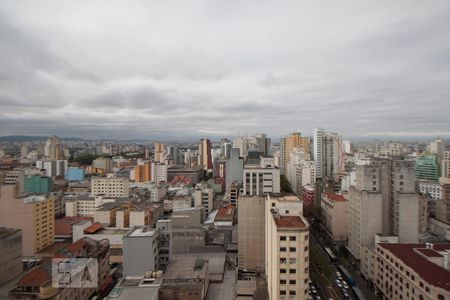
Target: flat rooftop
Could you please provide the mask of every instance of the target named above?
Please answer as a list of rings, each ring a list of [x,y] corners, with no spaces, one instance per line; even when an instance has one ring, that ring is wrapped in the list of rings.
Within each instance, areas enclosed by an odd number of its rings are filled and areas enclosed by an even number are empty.
[[[153,237],[156,232],[157,231],[149,227],[144,227],[142,228],[136,228],[126,235],[128,237]]]

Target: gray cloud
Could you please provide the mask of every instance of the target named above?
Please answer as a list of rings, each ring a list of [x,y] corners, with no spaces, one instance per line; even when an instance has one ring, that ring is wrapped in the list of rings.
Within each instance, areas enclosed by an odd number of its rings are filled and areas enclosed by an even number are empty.
[[[241,3],[194,1],[188,6],[179,1],[159,3],[107,1],[92,1],[86,4],[75,1],[18,1],[0,2],[0,134],[54,134],[96,138],[135,138],[207,136],[231,136],[240,133],[266,132],[273,136],[281,136],[293,130],[300,130],[310,135],[314,127],[321,127],[350,136],[390,134],[415,135],[450,135],[450,4],[446,1],[425,2],[421,1],[394,2],[390,1],[333,3],[288,1],[282,3],[251,1]]]

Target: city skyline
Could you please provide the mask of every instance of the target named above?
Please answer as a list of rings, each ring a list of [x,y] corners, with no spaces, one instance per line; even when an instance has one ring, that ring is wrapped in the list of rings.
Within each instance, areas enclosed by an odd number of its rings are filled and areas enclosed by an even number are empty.
[[[426,2],[415,1],[398,3],[387,1],[364,3],[353,1],[335,4],[287,2],[283,4],[251,2],[237,4],[196,1],[187,6],[179,2],[161,4],[138,2],[125,3],[99,1],[88,4],[39,1],[39,3],[12,2],[0,4],[0,54],[4,58],[0,72],[0,135],[18,134],[71,136],[98,139],[187,138],[206,136],[223,137],[262,131],[273,137],[280,137],[300,127],[310,136],[314,128],[323,127],[349,137],[449,137],[450,51],[449,3],[444,1]]]

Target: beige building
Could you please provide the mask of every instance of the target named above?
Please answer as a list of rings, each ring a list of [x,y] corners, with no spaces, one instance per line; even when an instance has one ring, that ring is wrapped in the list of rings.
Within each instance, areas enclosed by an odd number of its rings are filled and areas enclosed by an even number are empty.
[[[403,160],[375,159],[358,163],[356,167],[356,180],[355,185],[349,188],[349,249],[355,258],[360,259],[360,246],[373,247],[375,233],[381,233],[385,235],[397,235],[400,243],[409,243],[418,242],[419,233],[423,225],[423,208],[422,201],[416,191],[416,181],[414,169],[414,162]]]
[[[211,188],[199,188],[194,190],[193,194],[194,202],[194,206],[204,206],[205,208],[205,212],[208,213],[213,209],[214,200],[215,194],[214,190]]]
[[[335,242],[342,242],[347,240],[348,236],[348,200],[342,195],[340,195],[330,192],[326,193],[323,193],[321,199],[321,203],[322,221],[327,233],[331,239]]]
[[[21,229],[23,238],[22,247],[24,256],[32,256],[37,252],[54,243],[54,200],[45,196],[18,195],[16,185],[0,185],[0,226],[15,228]]]
[[[155,162],[162,163],[164,163],[165,160],[166,146],[165,144],[159,142],[155,142],[154,147],[154,152]]]
[[[239,269],[254,270],[258,272],[263,272],[265,267],[265,206],[267,198],[263,196],[242,196],[239,198],[238,221],[239,226],[238,235],[238,265]]]
[[[373,276],[372,282],[375,286],[378,292],[388,299],[408,299],[439,300],[450,299],[450,272],[448,262],[448,256],[450,252],[450,244],[413,244],[379,243],[376,247],[374,253],[373,265],[371,265],[371,272]]]
[[[92,161],[92,167],[96,169],[100,169],[103,170],[103,174],[111,173],[113,169],[113,162],[111,158],[107,157],[100,157]]]
[[[291,158],[290,153],[296,148],[303,151],[305,153],[310,153],[310,142],[308,137],[301,137],[301,133],[297,132],[293,132],[288,136],[281,139],[281,164],[282,174],[286,174],[288,164]]]
[[[266,236],[265,241],[265,252],[266,250],[265,263],[266,273],[269,295],[269,299],[308,299],[309,262],[309,225],[302,215],[298,213],[302,209],[294,210],[289,210],[285,207],[278,207],[287,201],[280,195],[268,195],[266,208],[265,227]]]
[[[273,162],[266,165],[267,160],[261,159],[261,165],[245,165],[243,172],[243,195],[251,196],[255,195],[260,196],[264,195],[268,193],[280,193],[280,170],[274,167]]]
[[[106,197],[129,197],[129,184],[128,179],[124,178],[114,177],[106,177],[104,178],[93,178],[91,181],[91,194],[94,196],[99,195],[103,195]]]

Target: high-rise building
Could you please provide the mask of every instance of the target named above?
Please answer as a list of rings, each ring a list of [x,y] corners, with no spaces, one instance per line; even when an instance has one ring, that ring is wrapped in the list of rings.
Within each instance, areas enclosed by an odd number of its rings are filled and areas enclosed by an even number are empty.
[[[349,250],[356,258],[360,258],[361,252],[361,247],[373,247],[375,233],[381,233],[387,235],[397,235],[400,243],[408,243],[417,242],[420,229],[420,220],[421,206],[419,196],[415,189],[416,179],[414,173],[414,162],[403,160],[375,159],[356,165],[356,185],[349,187]]]
[[[270,153],[269,154],[271,143],[271,139],[266,136],[268,135],[264,134],[256,134],[255,136],[257,149],[255,149],[259,152],[261,152],[264,156],[268,156]]]
[[[346,242],[348,237],[348,200],[342,195],[337,194],[329,192],[327,193],[322,193],[321,204],[321,215],[323,224],[326,229],[326,233],[329,237],[331,241],[336,242]]]
[[[30,144],[29,142],[23,142],[21,146],[21,158],[26,158],[29,152],[29,148]]]
[[[443,159],[441,163],[441,176],[444,177],[450,178],[450,151],[444,151],[444,155]]]
[[[239,137],[233,141],[233,145],[232,148],[236,148],[239,149],[239,156],[246,158],[249,148],[248,142],[248,138],[246,137]]]
[[[344,158],[345,154],[345,150],[342,143],[342,139],[338,134],[324,131],[324,129],[314,129],[314,160],[316,164],[316,177],[321,179],[329,177],[335,177],[340,174],[344,171],[345,160]]]
[[[40,161],[36,161],[36,168],[43,170],[45,170],[45,174],[50,177],[61,176],[65,176],[67,172],[68,168],[68,161],[66,160],[38,160]]]
[[[230,158],[230,154],[232,146],[232,143],[227,139],[225,139],[221,141],[221,150],[223,158],[226,159]]]
[[[264,272],[265,264],[265,208],[267,197],[265,196],[242,196],[239,198],[238,221],[239,226],[238,237],[238,265],[239,269],[252,270],[258,272]]]
[[[19,195],[17,189],[17,185],[0,185],[0,226],[22,229],[22,244],[23,256],[31,256],[48,246],[54,243],[54,200],[45,196],[37,196]]]
[[[159,184],[168,181],[168,166],[165,164],[156,163],[152,163],[151,170],[152,173],[151,178],[152,182]]]
[[[47,141],[45,145],[45,157],[52,160],[60,160],[64,159],[62,150],[61,146],[61,142],[60,139],[56,136],[54,136],[47,140]]]
[[[241,187],[243,182],[244,158],[239,155],[240,151],[236,148],[231,148],[230,158],[226,160],[226,166],[225,170],[226,174],[226,191],[228,192],[233,182],[236,182],[237,188]]]
[[[24,180],[24,191],[27,193],[34,193],[39,194],[43,193],[46,194],[51,192],[52,190],[52,185],[53,185],[51,177],[42,176],[38,175],[33,175],[26,177]]]
[[[152,180],[152,163],[147,161],[139,164],[139,163],[135,166],[134,171],[135,179],[134,177],[135,182],[148,182]]]
[[[301,137],[301,132],[293,132],[289,136],[281,138],[280,144],[281,148],[280,157],[280,171],[282,175],[286,175],[287,169],[288,164],[291,158],[290,153],[296,148],[304,153],[310,153],[310,141],[308,137]]]
[[[198,165],[202,165],[206,171],[212,169],[212,158],[211,147],[211,143],[209,139],[201,139],[198,148]]]
[[[439,175],[439,165],[437,156],[433,154],[431,155],[424,154],[417,158],[415,163],[416,175],[417,179],[429,180],[438,181]]]
[[[129,183],[126,178],[112,177],[108,178],[93,178],[91,181],[91,194],[94,196],[101,195],[101,194],[107,197],[129,197]]]
[[[265,231],[266,235],[265,240],[265,265],[267,282],[269,294],[269,299],[273,300],[278,299],[307,299],[309,286],[308,284],[309,274],[309,226],[307,222],[299,211],[301,211],[301,201],[293,201],[293,203],[283,197],[275,195],[269,195],[266,204]],[[298,210],[286,208],[288,207],[294,207],[299,204]]]
[[[164,163],[165,159],[165,157],[166,145],[162,143],[158,142],[155,142],[154,145],[154,152],[155,162]]]
[[[262,158],[261,161],[260,166],[246,165],[243,170],[243,195],[252,196],[260,196],[264,195],[268,193],[280,193],[280,170],[274,167],[273,158]]]
[[[434,154],[436,155],[439,162],[441,162],[444,158],[444,153],[446,148],[446,144],[444,140],[442,139],[436,139],[436,140],[430,143],[429,148],[430,153]]]

